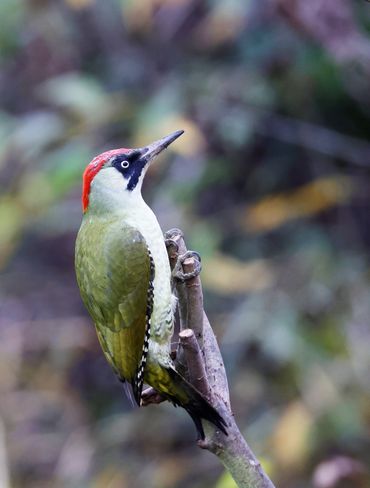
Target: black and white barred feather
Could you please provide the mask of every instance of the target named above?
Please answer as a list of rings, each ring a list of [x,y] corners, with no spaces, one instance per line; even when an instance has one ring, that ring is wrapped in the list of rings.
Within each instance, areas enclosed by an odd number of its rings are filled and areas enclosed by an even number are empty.
[[[155,268],[154,261],[151,254],[150,250],[148,248],[148,252],[150,260],[150,271],[148,291],[147,297],[146,316],[146,327],[141,358],[139,363],[135,377],[132,384],[133,392],[136,401],[139,406],[140,404],[144,378],[144,372],[146,364],[149,347],[149,344],[151,332],[151,318],[153,310],[154,292],[154,288],[153,284],[155,273]]]

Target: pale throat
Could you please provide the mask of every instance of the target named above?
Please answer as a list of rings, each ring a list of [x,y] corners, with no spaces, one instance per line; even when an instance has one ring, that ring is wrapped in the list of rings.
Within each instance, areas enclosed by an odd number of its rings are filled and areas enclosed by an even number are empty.
[[[131,191],[127,190],[127,186],[128,180],[124,179],[120,173],[114,168],[105,168],[98,173],[92,182],[89,198],[88,212],[96,214],[117,213],[129,213],[137,211],[146,206],[141,194],[141,188],[144,174],[142,174],[135,188]]]

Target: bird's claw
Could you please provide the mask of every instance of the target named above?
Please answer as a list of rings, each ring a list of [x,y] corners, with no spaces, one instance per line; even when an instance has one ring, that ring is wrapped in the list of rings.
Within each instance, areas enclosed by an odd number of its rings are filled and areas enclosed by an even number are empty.
[[[169,239],[171,240],[175,238],[177,236],[184,237],[183,233],[180,229],[174,228],[165,232],[164,236],[165,240]]]
[[[170,247],[173,247],[175,253],[178,253],[179,249],[179,238],[183,238],[183,234],[181,230],[176,228],[172,228],[164,233],[165,244],[168,251]]]
[[[178,252],[179,248],[178,244],[177,243],[174,239],[170,238],[166,238],[165,240],[165,244],[167,249],[170,247],[174,247],[175,248],[175,252]]]
[[[157,404],[161,403],[167,399],[163,396],[163,395],[153,388],[152,387],[148,387],[148,388],[142,391],[141,397],[140,406],[146,406],[150,404]]]
[[[190,257],[194,257],[196,261],[197,262],[201,263],[201,256],[197,251],[193,251],[189,250],[182,256],[184,256],[184,260]]]
[[[187,281],[199,275],[201,271],[201,257],[199,253],[195,251],[188,251],[180,256],[179,255],[173,270],[172,275],[174,279],[178,281],[183,282]],[[193,271],[189,272],[183,272],[183,265],[184,261],[189,258],[194,258],[194,267]]]

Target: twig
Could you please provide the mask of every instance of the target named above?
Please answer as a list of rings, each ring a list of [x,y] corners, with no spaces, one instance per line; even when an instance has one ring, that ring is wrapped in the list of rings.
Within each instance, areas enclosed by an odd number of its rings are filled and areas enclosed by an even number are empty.
[[[167,250],[169,258],[171,269],[173,270],[178,260],[179,255],[185,254],[186,250],[185,243],[184,243],[182,231],[178,229],[172,229],[165,233],[165,237],[167,246]],[[187,315],[187,302],[185,284],[182,282],[174,282],[173,287],[177,296],[178,300],[179,312],[180,326],[180,330],[186,329]]]
[[[200,348],[203,348],[203,296],[201,283],[199,274],[185,281],[185,285],[187,290],[187,301],[188,305],[187,310],[187,324],[191,324],[191,327],[199,344]],[[195,273],[196,261],[194,257],[189,257],[182,262],[185,275]],[[192,306],[188,306],[190,302]]]
[[[225,368],[219,347],[215,335],[208,319],[207,315],[203,311],[203,323],[204,347],[203,351],[209,385],[214,396],[221,400],[226,407],[231,412],[229,389]]]
[[[211,402],[211,392],[209,384],[207,380],[205,366],[201,351],[197,340],[193,330],[191,329],[185,329],[179,333],[180,344],[183,348],[188,368],[188,374],[190,383]]]

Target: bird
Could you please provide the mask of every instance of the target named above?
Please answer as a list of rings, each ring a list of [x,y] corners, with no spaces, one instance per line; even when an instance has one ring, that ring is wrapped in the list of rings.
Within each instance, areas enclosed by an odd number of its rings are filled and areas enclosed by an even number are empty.
[[[174,327],[175,300],[171,290],[171,271],[164,236],[155,214],[142,197],[142,184],[147,171],[155,157],[183,134],[184,130],[178,130],[144,147],[133,149],[121,148],[106,151],[94,158],[87,166],[83,174],[82,191],[82,222],[76,238],[75,255],[75,272],[82,300],[94,323],[98,339],[106,359],[121,381],[131,386],[134,398],[139,407],[144,383],[152,387],[175,406],[183,407],[193,419],[199,440],[205,438],[202,419],[208,420],[226,434],[226,424],[223,418],[204,396],[177,371],[171,356],[170,343]]]

